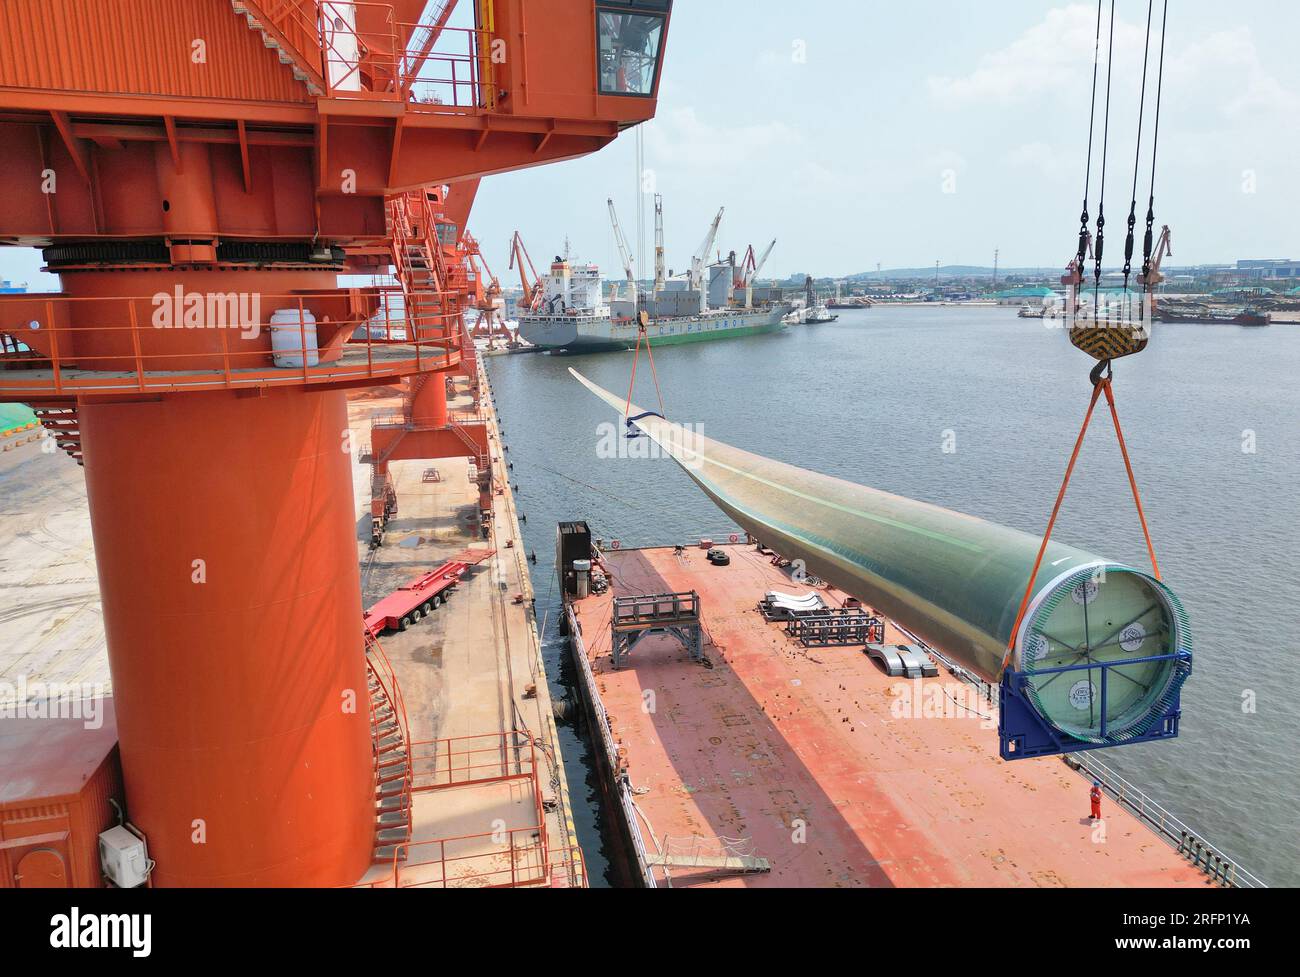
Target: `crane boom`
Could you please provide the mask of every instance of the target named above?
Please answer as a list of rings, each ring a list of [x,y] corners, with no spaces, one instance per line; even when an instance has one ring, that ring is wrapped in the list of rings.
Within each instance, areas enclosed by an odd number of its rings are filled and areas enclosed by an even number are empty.
[[[663,218],[662,195],[656,194],[654,199],[655,209],[655,269],[654,290],[656,294],[664,290],[665,284],[665,256]]]
[[[1164,277],[1159,270],[1164,256],[1172,256],[1170,228],[1164,224],[1159,235],[1145,276],[1139,276],[1139,283],[1152,289],[1163,281]]]
[[[705,263],[716,239],[725,208],[720,208],[711,225],[704,239],[692,258],[691,269],[691,281],[692,287],[699,288],[701,285],[703,269]]]
[[[630,300],[635,303],[637,299],[637,287],[633,267],[633,258],[618,221],[614,204],[612,198],[607,198],[609,213],[615,240],[624,267]]]
[[[755,280],[775,247],[776,239],[773,239],[756,262],[746,279],[746,284],[749,285]]]
[[[699,292],[700,298],[700,311],[704,312],[707,308],[707,292],[703,279],[703,271],[710,252],[716,239],[725,208],[720,207],[700,247],[692,258],[690,276],[690,286]]]
[[[745,288],[744,308],[752,308],[753,283],[775,246],[777,239],[773,239],[761,255],[756,260],[752,245],[749,247],[743,267],[743,272],[740,284]]]
[[[511,269],[518,268],[523,294],[518,303],[520,310],[536,311],[540,305],[543,289],[542,284],[523,242],[520,234],[517,230],[511,239],[509,265]],[[528,276],[531,271],[532,280],[530,283]]]

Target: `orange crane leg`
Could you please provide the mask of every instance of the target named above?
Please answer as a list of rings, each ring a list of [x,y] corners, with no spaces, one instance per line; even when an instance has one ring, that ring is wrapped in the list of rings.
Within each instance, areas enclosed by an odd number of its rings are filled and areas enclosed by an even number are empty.
[[[154,402],[82,404],[80,411],[87,484],[130,818],[146,833],[158,886],[340,885],[356,883],[371,862],[375,826],[372,754],[350,464],[344,436],[348,426],[343,392],[286,392],[247,396],[224,392],[170,396]]]

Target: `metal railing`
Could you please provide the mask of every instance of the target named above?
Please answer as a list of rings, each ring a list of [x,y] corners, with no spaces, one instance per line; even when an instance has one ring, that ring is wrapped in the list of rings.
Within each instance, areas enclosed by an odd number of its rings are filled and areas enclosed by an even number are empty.
[[[413,790],[420,792],[477,784],[523,780],[531,781],[537,810],[542,808],[540,781],[537,775],[537,748],[530,733],[522,730],[464,736],[412,743]]]
[[[407,796],[411,791],[412,775],[411,750],[411,722],[407,719],[406,703],[393,666],[377,638],[363,629],[365,637],[365,660],[388,700],[400,725],[407,763]]]
[[[695,591],[649,595],[632,595],[616,597],[613,604],[614,625],[616,629],[668,622],[697,622],[699,618],[699,597]]]
[[[436,23],[399,22],[391,4],[364,2],[333,3],[327,0],[308,9],[293,0],[263,3],[266,20],[299,49],[300,56],[318,62],[327,97],[404,102],[413,110],[474,114],[494,108],[495,86],[483,82],[491,72],[494,31],[477,28],[454,28]],[[491,4],[486,4],[486,23],[491,24]]]
[[[457,311],[422,313],[409,307],[398,285],[371,288],[287,293],[166,292],[130,297],[15,296],[0,302],[0,396],[35,396],[109,390],[117,392],[290,383],[320,383],[363,376],[396,376],[448,368],[459,363],[460,329]],[[289,316],[277,323],[262,308]]]
[[[439,32],[435,49],[427,54],[409,48],[401,53],[400,66],[404,98],[415,107],[427,111],[479,112],[491,110],[494,93],[493,85],[482,83],[491,70],[490,53],[494,39],[490,32],[472,28],[444,28]]]
[[[1100,750],[1083,753],[1067,753],[1061,757],[1070,767],[1101,783],[1110,796],[1146,824],[1162,839],[1200,868],[1213,880],[1235,887],[1266,888],[1267,884],[1206,840],[1170,811],[1123,777],[1099,757]],[[920,646],[958,678],[974,686],[994,709],[998,706],[999,687],[955,662],[896,622],[891,622],[902,633]]]
[[[555,885],[557,874],[564,873],[566,885],[585,880],[585,864],[569,847],[554,851],[549,848],[545,809],[538,772],[537,746],[531,734],[521,729],[504,732],[430,740],[411,744],[412,793],[419,793],[497,783],[526,783],[531,803],[530,823],[522,827],[443,838],[403,842],[395,845],[387,874],[366,884],[370,887],[511,887]]]
[[[509,888],[550,885],[552,863],[543,838],[544,825],[507,830],[503,842],[498,831],[398,845],[393,857],[393,870],[389,880],[375,885],[402,888]]]
[[[404,840],[409,840],[412,828],[412,772],[410,728],[403,695],[393,667],[376,638],[366,629],[364,638],[368,676],[373,677],[383,694],[383,699],[391,710],[398,727],[401,744],[401,760],[396,761],[400,771],[399,812],[404,815]],[[380,731],[385,721],[379,714],[374,697],[370,694],[370,719],[374,748],[372,775],[376,796],[397,778],[384,779],[395,764],[391,759],[386,763],[379,747],[383,736]]]
[[[1212,881],[1231,887],[1266,888],[1267,884],[1208,841],[1179,818],[1128,781],[1092,752],[1064,755],[1067,764],[1102,784],[1104,790],[1117,802],[1145,823]]]

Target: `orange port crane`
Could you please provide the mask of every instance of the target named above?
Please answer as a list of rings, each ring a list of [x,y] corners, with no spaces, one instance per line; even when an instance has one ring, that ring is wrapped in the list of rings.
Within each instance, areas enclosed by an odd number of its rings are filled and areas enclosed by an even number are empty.
[[[61,291],[0,297],[0,400],[32,403],[82,458],[99,576],[127,816],[148,840],[152,885],[353,885],[372,863],[381,774],[372,723],[357,560],[345,390],[412,379],[409,450],[430,453],[458,433],[447,429],[443,373],[464,369],[464,267],[456,255],[478,177],[591,153],[654,113],[671,0],[478,0],[460,6],[469,26],[451,27],[453,2],[313,0],[10,0],[0,5],[0,169],[9,178],[0,208],[0,245],[39,247]],[[383,271],[397,264],[397,284],[340,288],[338,274]],[[54,843],[95,847],[94,837]]]
[[[515,342],[515,337],[506,323],[502,314],[504,306],[500,281],[488,265],[477,241],[466,233],[465,238],[470,263],[474,276],[474,300],[472,306],[478,313],[478,318],[469,335],[471,339],[486,338],[488,350],[495,350],[497,338],[504,339],[507,345]]]
[[[520,232],[516,231],[511,239],[509,268],[518,270],[522,293],[517,305],[521,312],[536,312],[540,307],[543,294],[543,284],[524,245]]]

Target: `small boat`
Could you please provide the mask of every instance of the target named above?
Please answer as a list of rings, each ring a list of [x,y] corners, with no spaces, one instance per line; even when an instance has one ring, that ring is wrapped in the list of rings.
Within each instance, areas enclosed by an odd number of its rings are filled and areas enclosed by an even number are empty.
[[[838,315],[830,312],[825,304],[817,304],[806,310],[803,320],[805,324],[816,324],[832,322],[838,320]]]

